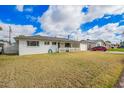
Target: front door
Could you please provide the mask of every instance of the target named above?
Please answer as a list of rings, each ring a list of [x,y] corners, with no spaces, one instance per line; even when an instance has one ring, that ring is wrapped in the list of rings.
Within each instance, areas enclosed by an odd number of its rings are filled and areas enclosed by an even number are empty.
[[[65,47],[71,47],[71,44],[69,43],[65,43]]]

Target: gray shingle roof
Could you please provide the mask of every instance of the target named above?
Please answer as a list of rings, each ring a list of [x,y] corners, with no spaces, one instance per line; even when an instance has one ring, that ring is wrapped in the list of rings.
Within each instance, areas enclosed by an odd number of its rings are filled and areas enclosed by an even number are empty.
[[[79,43],[79,41],[70,40],[65,38],[52,37],[44,36],[38,36],[40,35],[36,36],[24,36],[20,35],[22,36],[15,37],[15,40],[38,40],[51,41],[55,41],[68,42],[72,42]]]

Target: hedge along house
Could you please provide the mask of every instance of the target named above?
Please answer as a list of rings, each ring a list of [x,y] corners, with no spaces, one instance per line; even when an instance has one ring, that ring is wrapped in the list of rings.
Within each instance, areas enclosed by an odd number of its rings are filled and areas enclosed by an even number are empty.
[[[47,53],[52,52],[71,52],[80,51],[80,42],[78,41],[71,40],[63,38],[52,37],[44,36],[17,36],[19,37],[15,37],[16,42],[17,44],[18,50],[18,54],[21,55],[37,54]]]

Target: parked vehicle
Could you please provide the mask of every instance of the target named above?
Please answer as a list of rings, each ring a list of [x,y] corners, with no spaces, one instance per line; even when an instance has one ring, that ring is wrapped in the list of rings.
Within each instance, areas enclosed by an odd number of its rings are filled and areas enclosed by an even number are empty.
[[[95,51],[107,51],[106,47],[100,46],[96,46],[98,47],[94,47],[90,50]]]
[[[124,48],[124,46],[120,46],[119,48]]]

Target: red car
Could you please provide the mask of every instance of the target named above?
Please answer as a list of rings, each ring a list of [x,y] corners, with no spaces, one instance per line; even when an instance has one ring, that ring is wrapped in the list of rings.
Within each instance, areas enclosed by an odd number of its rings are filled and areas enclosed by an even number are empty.
[[[98,47],[94,47],[90,50],[95,51],[107,51],[106,47],[100,46],[96,46]]]

